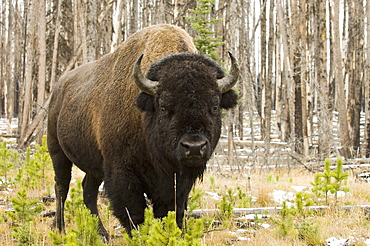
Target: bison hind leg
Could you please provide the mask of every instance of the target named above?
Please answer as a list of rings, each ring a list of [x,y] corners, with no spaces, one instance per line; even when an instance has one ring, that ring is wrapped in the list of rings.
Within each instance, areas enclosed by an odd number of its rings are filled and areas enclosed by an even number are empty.
[[[91,212],[93,214],[97,216],[99,221],[98,230],[99,234],[103,237],[103,241],[109,241],[110,238],[108,233],[104,227],[99,216],[99,214],[97,204],[97,198],[100,184],[102,183],[102,180],[93,176],[89,174],[86,174],[83,180],[83,192],[84,202],[86,206]]]
[[[55,174],[55,181],[56,209],[56,215],[53,222],[52,227],[54,228],[58,228],[61,233],[65,233],[64,214],[64,206],[67,196],[69,190],[69,186],[71,178],[72,166],[72,162],[62,153],[61,152],[52,154],[51,155],[53,162]]]

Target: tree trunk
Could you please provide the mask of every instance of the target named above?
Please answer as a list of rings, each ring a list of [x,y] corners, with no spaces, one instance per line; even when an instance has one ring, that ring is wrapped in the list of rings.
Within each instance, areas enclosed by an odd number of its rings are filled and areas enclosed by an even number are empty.
[[[267,30],[266,31],[267,24],[266,11],[267,7],[264,3],[262,10],[261,8],[260,25],[260,34],[261,38],[260,40],[261,50],[260,55],[261,59],[260,64],[260,70],[258,76],[259,80],[256,82],[259,84],[260,92],[259,96],[260,107],[258,107],[259,113],[261,117],[261,128],[262,138],[264,139],[267,137],[265,128],[266,128],[266,122],[265,118],[266,116],[264,111],[265,109],[265,103],[266,81],[266,62],[267,50],[266,52],[267,46],[266,48]],[[263,4],[261,1],[261,5]]]
[[[349,87],[348,96],[348,117],[351,145],[350,147],[353,152],[353,154],[360,153],[360,118],[362,97],[363,79],[363,73],[364,69],[363,62],[363,53],[364,33],[358,30],[364,30],[364,20],[362,0],[357,0],[348,2],[349,6],[349,17],[347,54],[346,73],[348,73],[348,89]]]
[[[333,26],[333,57],[335,72],[336,94],[336,98],[337,106],[339,117],[340,131],[341,153],[345,158],[349,158],[351,155],[349,146],[350,142],[349,130],[347,120],[347,109],[345,91],[344,81],[343,74],[343,67],[341,53],[341,47],[339,19],[340,19],[340,1],[334,1],[334,5]]]
[[[113,32],[111,48],[111,52],[113,52],[120,43],[122,40],[122,24],[121,20],[122,18],[122,14],[124,3],[124,1],[122,0],[117,0],[116,7],[113,13]]]
[[[79,11],[80,29],[81,37],[80,37],[82,45],[82,63],[87,63],[88,61],[88,46],[87,25],[87,12],[86,1],[88,0],[76,0],[76,4]],[[84,1],[85,3],[81,2]]]
[[[301,52],[297,50],[296,51],[294,55],[294,77],[293,75],[294,83],[294,90],[295,94],[294,107],[295,139],[295,150],[298,154],[302,154],[303,138],[302,114],[302,91],[301,84],[302,86],[301,75]]]
[[[8,62],[6,62],[6,66],[5,73],[1,73],[5,76],[4,91],[4,104],[6,108],[5,113],[7,120],[7,134],[10,135],[12,134],[12,119],[14,115],[14,107],[15,97],[14,99],[15,88],[12,74],[13,74],[12,64],[14,64],[15,58],[15,53],[12,53],[13,45],[15,41],[13,43],[13,30],[15,29],[13,23],[13,15],[15,11],[13,7],[13,4],[11,0],[9,0],[8,3],[9,10],[8,15],[8,35],[7,46],[6,51],[2,52],[4,56],[6,53],[6,59],[3,60]]]
[[[308,46],[309,43],[307,31],[308,16],[307,9],[308,3],[304,2],[300,6],[302,10],[300,14],[301,15],[300,22],[303,23],[300,29],[301,35],[301,47],[302,51],[301,56],[305,58],[305,62],[301,62],[300,66],[304,68],[301,74],[302,81],[301,86],[301,102],[302,130],[303,146],[302,153],[303,151],[304,161],[309,155],[309,147],[308,126],[307,128],[308,120],[308,114],[307,110],[308,106],[307,99],[307,88],[306,84],[309,80],[309,69],[306,69],[308,66],[307,62],[309,59],[305,54],[309,53]]]
[[[228,161],[230,168],[232,168],[234,164],[234,141],[233,124],[231,120],[230,119],[232,118],[233,114],[233,112],[229,112],[228,115],[229,120],[228,125]],[[235,110],[230,110],[233,111]]]
[[[365,69],[365,76],[364,80],[368,82],[364,82],[365,90],[365,111],[366,115],[365,130],[365,140],[366,144],[365,149],[365,154],[368,159],[370,156],[370,87],[369,83],[370,79],[370,1],[366,1],[366,14],[367,18],[366,25],[366,47],[365,52],[366,50]]]
[[[328,59],[327,44],[326,1],[324,0],[320,0],[315,2],[315,21],[316,27],[315,32],[315,67],[316,79],[318,83],[317,96],[317,104],[318,118],[319,119],[318,126],[318,131],[319,159],[323,159],[330,155],[330,141],[332,137],[332,127],[331,129],[332,113],[329,98],[330,98],[329,94],[328,77],[327,65]]]
[[[7,42],[5,36],[6,38],[6,29],[5,25],[6,21],[5,17],[6,15],[6,1],[0,3],[2,4],[0,7],[2,11],[1,13],[0,22],[0,63],[0,88],[2,88],[6,85],[7,81],[7,77],[8,71],[7,73],[8,68],[7,64],[11,62],[7,62],[9,56],[6,51],[7,49]],[[0,91],[0,95],[4,94],[4,100],[6,103],[6,93],[2,93],[1,89]],[[11,22],[9,19],[8,24]],[[9,35],[9,30],[8,32],[8,37]],[[10,19],[10,17],[7,18]]]
[[[130,28],[129,33],[131,34],[135,33],[138,30],[139,26],[138,24],[139,10],[138,0],[132,0],[131,3],[131,9],[130,14],[131,12],[130,19]],[[160,13],[161,15],[165,15],[164,11]]]
[[[39,76],[37,88],[38,88],[37,95],[37,112],[39,112],[45,101],[45,95],[46,73],[46,11],[45,0],[39,0],[39,14],[40,14],[38,19],[39,27],[38,33],[39,37],[38,41],[39,57],[39,65],[38,76]],[[44,125],[40,123],[40,126],[36,132],[38,134],[37,141],[40,145],[42,140]]]
[[[61,8],[62,0],[57,0],[58,2],[56,14],[55,28],[54,37],[54,42],[53,49],[51,74],[50,83],[50,89],[51,91],[56,81],[56,73],[57,65],[58,51],[60,28],[60,24]]]
[[[98,13],[98,0],[89,0],[86,7],[87,13],[87,30],[86,28],[87,34],[87,62],[92,61],[97,59],[98,57],[97,53],[99,45],[98,46],[98,41],[97,37],[98,37],[97,31],[99,26],[97,21]]]
[[[14,87],[14,92],[13,90],[12,95],[14,98],[13,104],[14,110],[12,117],[14,117],[18,116],[18,121],[21,117],[18,114],[20,110],[20,105],[19,107],[20,101],[21,101],[19,97],[20,91],[20,86],[24,73],[24,72],[22,64],[23,56],[22,47],[24,38],[21,38],[24,28],[24,23],[23,25],[20,19],[21,13],[20,15],[21,10],[20,10],[18,5],[18,1],[16,1],[15,6],[15,23],[22,27],[20,28],[15,28],[14,31],[14,71],[18,71],[14,73],[14,74],[12,83]],[[9,93],[11,93],[10,90]]]
[[[27,130],[30,120],[30,116],[32,109],[32,89],[33,75],[34,53],[35,53],[34,46],[35,46],[34,42],[36,38],[36,17],[38,13],[37,5],[33,4],[30,2],[28,3],[27,30],[27,49],[26,47],[27,56],[24,85],[24,89],[23,93],[24,97],[24,102],[23,106],[22,119],[20,131],[20,136],[23,137]]]
[[[284,141],[286,141],[291,137],[295,135],[294,130],[295,132],[294,125],[291,123],[294,122],[294,106],[293,75],[293,71],[291,65],[291,55],[290,55],[286,22],[284,18],[282,6],[281,1],[283,0],[277,0],[276,4],[278,16],[279,28],[281,35],[282,40],[284,65],[285,74],[283,74],[282,85],[282,105],[281,105],[284,109],[284,113],[282,113],[282,117],[281,122],[282,120],[281,128],[286,128],[281,130],[284,132],[285,137]]]
[[[272,84],[273,78],[273,68],[274,46],[274,35],[275,37],[274,26],[273,20],[274,22],[274,1],[270,1],[269,12],[269,27],[267,57],[268,61],[267,62],[267,74],[265,78],[265,96],[264,103],[265,101],[264,110],[264,129],[265,151],[265,157],[268,158],[270,157],[270,146],[271,136],[270,138],[271,130],[271,121],[272,101],[272,97],[273,93],[272,92],[273,88]]]

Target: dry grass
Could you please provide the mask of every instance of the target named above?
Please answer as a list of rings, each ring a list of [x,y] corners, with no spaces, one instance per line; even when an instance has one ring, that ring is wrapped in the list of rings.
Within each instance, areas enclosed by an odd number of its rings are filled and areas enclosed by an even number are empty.
[[[293,186],[303,186],[310,187],[314,174],[301,170],[294,170],[287,172],[283,170],[255,172],[250,173],[246,172],[216,171],[209,170],[204,176],[203,181],[196,184],[196,189],[201,189],[202,193],[201,204],[201,209],[210,209],[217,208],[221,202],[214,197],[227,195],[229,189],[236,194],[238,186],[249,197],[253,197],[250,207],[282,206],[272,200],[271,193],[275,190],[281,190],[289,192],[294,192]],[[288,245],[308,245],[307,241],[301,240],[292,231],[292,236],[280,237],[277,232],[279,226],[266,219],[258,222],[271,225],[266,229],[247,220],[242,220],[244,228],[238,227],[233,219],[229,220],[225,219],[222,223],[211,225],[206,228],[202,240],[205,245],[249,245],[253,246],[270,245],[277,245],[281,246]],[[351,238],[351,245],[363,245],[364,240],[370,237],[370,222],[361,210],[357,209],[348,212],[329,210],[322,214],[314,215],[305,219],[306,221],[313,222],[320,232],[317,236],[323,241],[330,237]],[[351,176],[347,183],[351,193],[339,200],[339,204],[361,205],[370,205],[370,185],[366,183],[359,183]],[[122,234],[124,229],[114,229],[119,224],[107,207],[107,202],[101,198],[99,204],[103,222],[113,239],[106,245],[124,245]],[[33,224],[38,236],[38,245],[52,245],[48,235],[52,218],[36,216]],[[0,241],[4,245],[17,245],[12,236],[12,225],[11,220],[4,220],[6,207],[0,206]],[[53,193],[53,183],[52,177],[47,179],[46,189],[30,191],[29,196],[39,199],[47,194],[49,189]],[[0,194],[2,204],[9,204],[10,198],[15,195],[16,189],[7,194],[3,190]],[[74,168],[73,175],[74,179],[82,179],[83,173]],[[55,210],[55,203],[45,207],[45,212]],[[67,228],[73,227],[73,223],[67,223]],[[276,214],[271,214],[275,219],[280,217]],[[299,218],[295,218],[294,222],[299,223]],[[208,217],[210,221],[217,218]],[[241,206],[237,202],[234,207]]]

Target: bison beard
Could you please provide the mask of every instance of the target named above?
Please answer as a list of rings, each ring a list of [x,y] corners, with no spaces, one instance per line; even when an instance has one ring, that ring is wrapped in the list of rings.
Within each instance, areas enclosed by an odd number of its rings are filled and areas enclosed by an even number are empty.
[[[181,29],[167,25],[158,25],[142,30],[123,43],[121,48],[95,62],[84,65],[67,74],[55,87],[50,104],[48,123],[48,144],[55,171],[57,211],[53,226],[64,232],[63,209],[71,177],[72,162],[86,173],[83,183],[85,203],[92,213],[98,215],[97,202],[98,185],[103,181],[115,215],[129,232],[132,227],[132,222],[136,225],[144,222],[144,210],[147,206],[144,192],[152,202],[155,217],[165,217],[169,211],[176,211],[177,224],[181,227],[189,193],[196,179],[202,176],[207,162],[215,148],[220,136],[221,128],[221,108],[228,109],[234,107],[237,102],[237,96],[231,88],[236,82],[239,70],[235,58],[230,54],[233,64],[230,74],[225,77],[222,69],[214,60],[192,53],[194,49],[186,33]],[[171,47],[177,47],[162,54],[162,58],[151,64],[145,77],[141,72],[141,68],[145,69],[147,64],[141,64],[142,60],[150,61],[152,57],[157,57],[158,52],[163,50],[162,45],[150,46],[151,50],[146,48],[149,44],[138,45],[140,38],[145,36],[147,40],[154,35],[163,35],[162,41]],[[140,54],[133,58],[126,46],[131,46],[132,50],[145,53],[135,62],[129,62],[136,59]],[[99,233],[109,240],[108,233],[99,220]],[[173,38],[175,32],[178,38]]]

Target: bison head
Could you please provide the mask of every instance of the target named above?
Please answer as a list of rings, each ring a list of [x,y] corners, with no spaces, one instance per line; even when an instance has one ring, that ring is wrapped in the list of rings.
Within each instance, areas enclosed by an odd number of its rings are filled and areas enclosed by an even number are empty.
[[[142,56],[137,60],[134,69],[134,78],[137,85],[142,91],[136,99],[136,106],[143,112],[143,119],[148,148],[153,158],[157,159],[161,165],[171,165],[170,170],[182,168],[204,168],[207,161],[215,148],[221,134],[221,108],[228,109],[234,107],[237,103],[237,94],[231,89],[237,81],[239,72],[238,64],[234,56],[230,53],[232,64],[231,71],[226,77],[221,67],[214,61],[204,56],[186,52],[170,55],[153,63],[149,68],[146,77],[142,73],[140,67]]]

